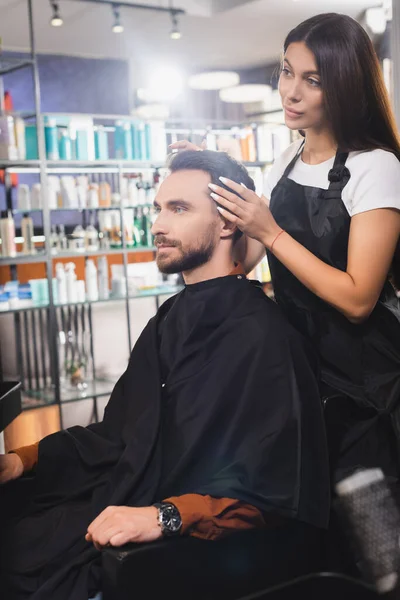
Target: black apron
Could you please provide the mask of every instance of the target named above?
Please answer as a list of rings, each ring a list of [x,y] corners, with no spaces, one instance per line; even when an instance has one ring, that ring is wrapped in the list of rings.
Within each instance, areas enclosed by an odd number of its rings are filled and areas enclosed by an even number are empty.
[[[301,283],[273,254],[267,252],[276,299],[291,323],[313,343],[320,360],[321,393],[324,400],[332,467],[335,479],[340,479],[359,467],[381,467],[387,475],[397,478],[399,472],[400,420],[400,303],[390,282],[386,281],[377,304],[367,321],[359,325],[352,324],[338,311],[319,298]],[[288,177],[302,150],[302,145],[272,192],[270,203],[270,209],[279,226],[321,260],[337,269],[346,271],[350,223],[351,219],[342,200],[342,191],[350,179],[350,173],[346,165],[348,153],[338,151],[328,177],[331,184],[327,190],[298,184]]]

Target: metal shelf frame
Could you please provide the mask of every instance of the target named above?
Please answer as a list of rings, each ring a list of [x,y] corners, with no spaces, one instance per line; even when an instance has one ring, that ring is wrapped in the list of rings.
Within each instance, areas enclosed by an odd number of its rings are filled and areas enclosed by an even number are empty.
[[[160,289],[156,292],[140,293],[130,297],[128,287],[128,254],[135,252],[154,252],[155,248],[131,248],[126,245],[125,227],[121,227],[122,239],[122,247],[114,250],[101,250],[93,252],[65,252],[52,255],[50,243],[52,214],[54,210],[49,207],[47,192],[47,178],[49,174],[76,173],[108,173],[116,175],[116,191],[120,191],[122,180],[125,174],[165,168],[165,164],[155,161],[112,160],[98,161],[48,161],[46,155],[44,126],[45,114],[41,112],[41,97],[34,28],[33,0],[26,0],[29,26],[30,55],[28,59],[10,58],[0,60],[0,76],[21,69],[28,68],[32,69],[34,96],[34,111],[20,115],[27,119],[35,119],[37,127],[38,151],[38,160],[0,160],[0,167],[5,173],[6,208],[12,211],[11,178],[12,173],[36,174],[40,176],[43,206],[41,210],[44,236],[44,251],[31,256],[21,255],[14,257],[0,257],[0,266],[10,266],[12,280],[17,280],[17,265],[45,263],[49,302],[45,307],[32,307],[16,310],[0,311],[0,314],[13,314],[16,343],[17,363],[22,379],[24,375],[24,355],[31,350],[24,348],[22,342],[28,331],[29,323],[34,324],[36,318],[42,323],[44,317],[42,313],[35,315],[35,309],[45,311],[46,315],[46,327],[41,330],[47,341],[45,350],[49,356],[51,388],[55,400],[50,403],[58,406],[61,429],[63,425],[62,407],[66,402],[92,399],[93,405],[93,418],[98,420],[97,398],[103,395],[108,395],[108,391],[70,400],[64,400],[60,384],[60,371],[58,345],[59,326],[57,316],[60,306],[55,304],[52,282],[54,261],[63,258],[76,258],[117,254],[122,255],[126,289],[125,298],[111,298],[110,301],[120,300],[125,303],[126,322],[128,335],[129,355],[132,349],[130,300],[138,298],[154,297],[157,310],[160,303],[160,297],[180,290]],[[187,134],[188,139],[211,131],[216,133],[239,130],[241,124],[223,121],[214,122],[213,128],[203,119],[195,119],[187,128],[182,120],[176,121],[168,120],[167,133]],[[96,383],[96,374],[93,345],[93,331],[91,313],[93,303],[83,303],[89,312],[91,344],[92,378]],[[95,122],[137,119],[126,115],[90,115]],[[48,401],[40,402],[40,389],[37,389],[39,404],[25,407],[27,409],[39,408],[50,405]],[[257,161],[250,163],[244,163],[247,167],[265,168],[269,163]],[[100,207],[95,209],[85,208],[75,210],[80,212],[104,210]],[[120,211],[122,223],[124,209],[129,207],[120,206],[114,208]],[[0,354],[0,382],[4,379]],[[255,128],[257,124],[252,120],[247,120],[246,124]],[[37,342],[33,340],[33,351]],[[45,113],[54,116],[58,113]],[[70,305],[66,310],[73,310]],[[37,378],[38,368],[35,364]]]

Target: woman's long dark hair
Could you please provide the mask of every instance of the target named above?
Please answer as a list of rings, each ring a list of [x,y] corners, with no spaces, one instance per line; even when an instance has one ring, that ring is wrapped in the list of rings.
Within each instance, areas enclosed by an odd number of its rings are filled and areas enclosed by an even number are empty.
[[[363,27],[349,16],[333,13],[328,13],[315,16],[301,23],[288,34],[284,44],[284,52],[293,42],[304,42],[315,57],[323,91],[326,115],[339,148],[344,151],[356,151],[382,149],[393,152],[400,161],[400,142],[394,117],[379,61],[370,39]],[[400,288],[400,260],[399,247],[393,262],[393,277],[396,287]]]

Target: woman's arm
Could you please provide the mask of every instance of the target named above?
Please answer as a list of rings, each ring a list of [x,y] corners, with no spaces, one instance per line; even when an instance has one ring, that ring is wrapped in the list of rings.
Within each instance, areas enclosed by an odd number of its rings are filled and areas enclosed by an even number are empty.
[[[378,299],[391,264],[400,233],[400,211],[388,208],[376,209],[352,216],[348,249],[348,262],[346,272],[331,267],[319,259],[285,232],[277,237],[281,230],[275,221],[267,205],[266,199],[258,197],[255,193],[229,180],[223,180],[223,183],[242,196],[244,200],[220,187],[210,185],[214,193],[214,198],[224,209],[219,208],[223,217],[234,223],[249,236],[256,239],[269,249],[273,246],[273,253],[308,289],[341,312],[352,322],[359,323],[366,319],[372,311]]]
[[[400,212],[393,209],[377,209],[352,216],[349,241],[347,271],[343,272],[324,263],[285,232],[277,239],[273,249],[274,255],[311,291],[341,312],[353,323],[359,323],[368,318],[377,302],[389,270],[400,234]]]

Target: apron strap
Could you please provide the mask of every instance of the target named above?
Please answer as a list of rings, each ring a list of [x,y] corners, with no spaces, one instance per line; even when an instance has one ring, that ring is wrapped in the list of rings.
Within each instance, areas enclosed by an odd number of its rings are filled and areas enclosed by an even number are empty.
[[[303,150],[305,142],[305,139],[301,144],[297,152],[293,158],[289,163],[286,168],[283,174],[283,177],[288,177],[289,174]]]
[[[330,199],[335,198],[341,198],[341,194],[343,189],[350,179],[350,170],[345,166],[349,153],[347,152],[343,152],[338,149],[332,169],[328,172],[328,177],[330,184],[325,196],[325,197]]]

